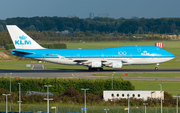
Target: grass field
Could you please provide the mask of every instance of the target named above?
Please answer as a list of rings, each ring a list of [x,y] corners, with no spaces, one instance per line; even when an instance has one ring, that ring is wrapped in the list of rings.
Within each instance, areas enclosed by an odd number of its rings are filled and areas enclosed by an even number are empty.
[[[128,113],[126,112],[128,111],[123,109],[128,107],[126,106],[113,106],[113,104],[110,106],[102,106],[88,105],[87,103],[87,112],[90,113],[105,113],[104,109],[109,109],[108,112],[109,113]],[[83,106],[85,105],[63,105],[51,104],[51,102],[50,101],[49,111],[52,113],[54,113],[55,111],[55,109],[52,109],[50,108],[55,106],[57,107],[56,112],[60,113],[67,113],[65,112],[72,113],[82,113],[81,108],[85,107]],[[24,112],[30,111],[36,113],[37,111],[41,111],[46,112],[47,110],[47,105],[43,105],[41,104],[37,105],[23,104],[21,106],[21,110]],[[140,106],[130,106],[130,113],[144,113],[144,106],[138,107]],[[159,106],[157,107],[151,107],[147,106],[146,111],[147,109],[147,113],[152,113],[156,111],[158,112],[156,113],[160,113],[161,108]],[[174,107],[164,107],[163,105],[163,111],[168,113],[176,113],[176,108]],[[18,104],[11,104],[11,111],[18,111],[19,109]],[[1,111],[5,111],[5,102],[4,104],[0,104],[0,109]],[[10,105],[9,102],[8,105]]]
[[[31,64],[31,62],[29,61],[0,61],[0,69],[31,69],[31,67],[26,67],[26,64]]]
[[[160,88],[159,84],[162,84],[162,90],[163,90],[173,95],[177,95],[180,94],[180,90],[179,85],[180,87],[180,82],[178,81],[131,81],[131,83],[135,86],[135,90],[160,90]]]

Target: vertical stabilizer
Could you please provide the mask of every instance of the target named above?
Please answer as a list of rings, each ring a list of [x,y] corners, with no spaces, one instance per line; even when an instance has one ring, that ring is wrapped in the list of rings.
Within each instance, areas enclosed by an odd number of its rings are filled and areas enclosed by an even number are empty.
[[[37,43],[30,37],[28,35],[15,25],[6,25],[7,28],[11,38],[16,49],[45,49],[42,47]]]

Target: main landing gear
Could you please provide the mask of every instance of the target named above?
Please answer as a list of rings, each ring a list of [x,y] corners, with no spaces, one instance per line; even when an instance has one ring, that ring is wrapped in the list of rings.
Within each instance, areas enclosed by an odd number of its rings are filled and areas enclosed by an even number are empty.
[[[88,70],[91,71],[103,71],[103,68],[93,68],[89,67]]]
[[[159,63],[157,64],[156,65],[155,70],[158,70],[160,68],[158,67]]]

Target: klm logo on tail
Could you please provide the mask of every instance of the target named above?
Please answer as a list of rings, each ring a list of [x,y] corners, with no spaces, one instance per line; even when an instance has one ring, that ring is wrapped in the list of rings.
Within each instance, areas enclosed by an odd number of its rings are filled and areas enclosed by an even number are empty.
[[[26,40],[27,36],[21,35],[23,36],[19,36],[20,40],[15,40],[15,45],[31,45],[31,41],[30,40]]]

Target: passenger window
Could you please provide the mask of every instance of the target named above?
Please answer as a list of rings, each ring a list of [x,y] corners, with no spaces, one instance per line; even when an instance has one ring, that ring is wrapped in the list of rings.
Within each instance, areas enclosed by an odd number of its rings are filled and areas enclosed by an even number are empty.
[[[114,94],[110,95],[113,97],[114,97]]]
[[[134,97],[135,97],[135,94],[131,95]]]
[[[124,97],[124,94],[122,94],[122,97]]]

